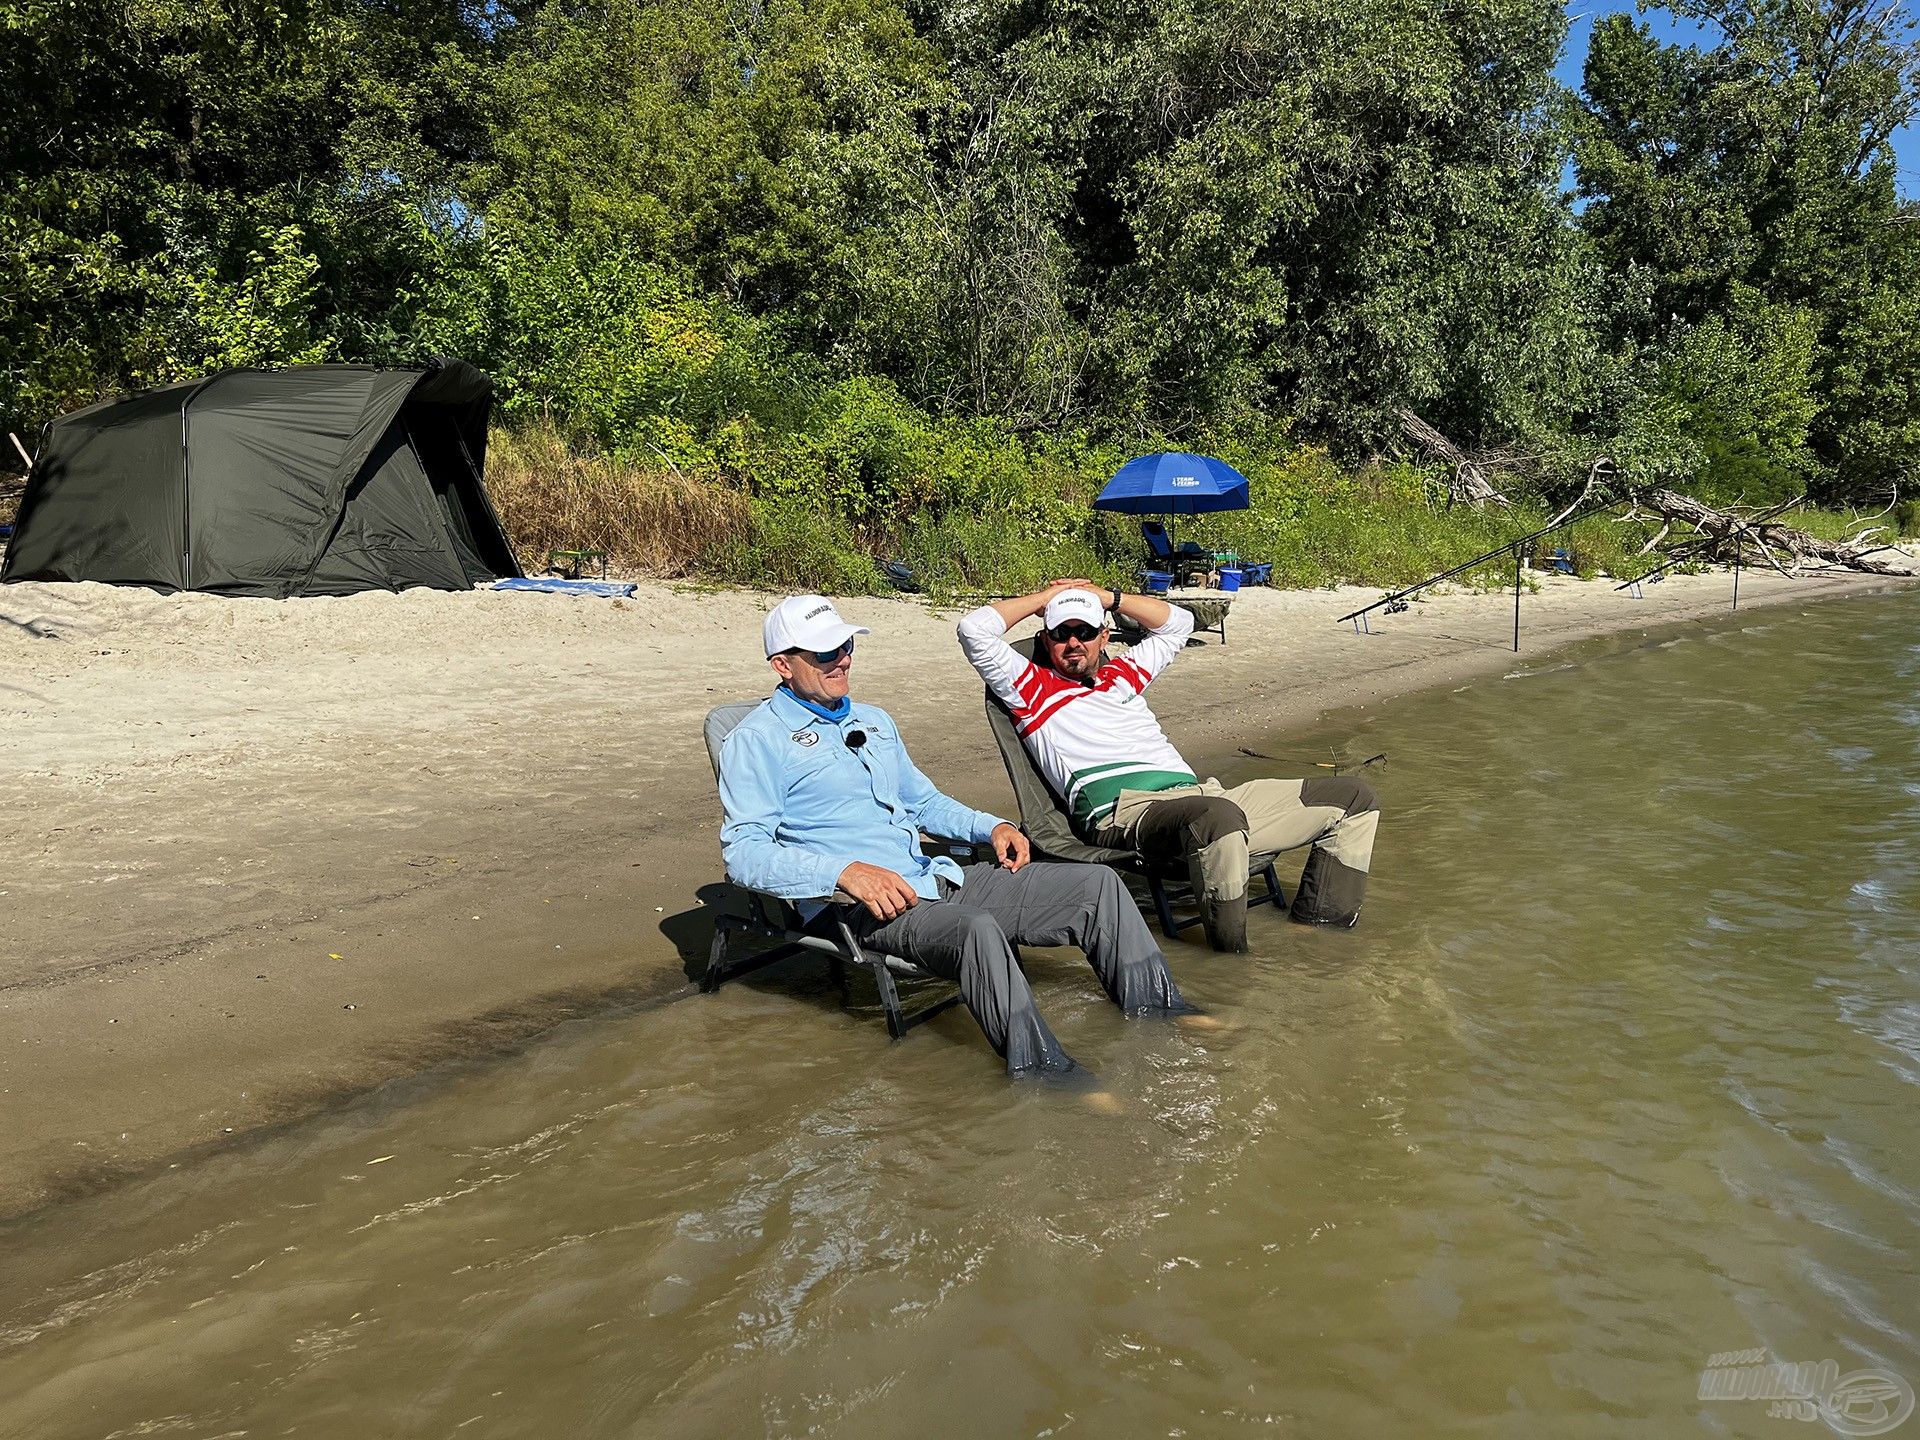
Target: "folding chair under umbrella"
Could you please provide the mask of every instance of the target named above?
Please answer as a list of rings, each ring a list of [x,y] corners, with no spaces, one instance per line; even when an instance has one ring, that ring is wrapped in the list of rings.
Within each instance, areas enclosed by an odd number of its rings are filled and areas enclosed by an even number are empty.
[[[1170,517],[1250,508],[1249,480],[1232,467],[1212,457],[1185,452],[1161,452],[1131,460],[1114,475],[1093,503],[1093,508],[1128,514]],[[1170,530],[1167,543],[1175,556],[1179,553]]]

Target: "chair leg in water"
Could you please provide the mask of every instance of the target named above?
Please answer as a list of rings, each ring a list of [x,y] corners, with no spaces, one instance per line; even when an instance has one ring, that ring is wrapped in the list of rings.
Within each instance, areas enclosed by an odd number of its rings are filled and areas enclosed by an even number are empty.
[[[1177,939],[1181,928],[1175,919],[1164,881],[1157,875],[1150,873],[1147,878],[1150,891],[1163,935],[1169,939]]]
[[[700,981],[701,992],[710,994],[717,990],[724,978],[729,944],[728,938],[729,928],[723,920],[717,920],[713,938],[711,943],[707,968]]]
[[[904,1037],[908,1029],[892,973],[886,963],[885,957],[877,953],[869,955],[860,944],[851,927],[845,919],[838,919],[836,923],[843,942],[849,953],[868,966],[874,976],[891,1039],[896,1041]]]

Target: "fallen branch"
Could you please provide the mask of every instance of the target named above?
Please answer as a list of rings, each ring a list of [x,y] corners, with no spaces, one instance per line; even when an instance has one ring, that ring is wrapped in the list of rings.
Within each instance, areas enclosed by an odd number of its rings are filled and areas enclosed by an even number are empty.
[[[1402,407],[1398,412],[1401,428],[1413,442],[1449,467],[1448,491],[1450,503],[1463,503],[1478,509],[1490,502],[1505,506],[1511,503],[1487,478],[1485,471],[1440,432],[1409,410]]]
[[[1609,457],[1603,455],[1595,458],[1590,467],[1586,482],[1578,496],[1549,522],[1549,528],[1557,526],[1570,515],[1581,509],[1598,482],[1604,479],[1612,479],[1615,473],[1614,464]]]
[[[1883,518],[1892,512],[1898,502],[1898,485],[1896,481],[1889,486],[1890,499],[1884,509],[1871,516],[1854,518],[1849,520],[1849,524],[1869,522]]]
[[[1889,545],[1869,542],[1884,526],[1843,541],[1827,540],[1781,523],[1774,517],[1799,503],[1799,497],[1759,512],[1742,513],[1737,509],[1720,510],[1666,488],[1637,492],[1635,500],[1670,524],[1687,524],[1702,538],[1692,546],[1699,558],[1729,563],[1752,547],[1765,562],[1784,574],[1798,575],[1809,561],[1876,574],[1898,576],[1915,574],[1908,556]],[[1885,557],[1890,550],[1899,557],[1899,564]],[[1783,566],[1775,551],[1790,557]]]

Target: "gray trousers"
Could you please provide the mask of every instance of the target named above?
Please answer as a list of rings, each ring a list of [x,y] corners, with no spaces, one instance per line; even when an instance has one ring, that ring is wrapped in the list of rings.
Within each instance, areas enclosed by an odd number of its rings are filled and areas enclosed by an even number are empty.
[[[1036,1009],[1030,987],[1014,956],[1012,945],[1075,945],[1082,949],[1108,995],[1126,1014],[1189,1011],[1126,885],[1114,871],[1097,865],[1033,863],[1014,873],[988,863],[965,867],[963,884],[935,901],[923,901],[892,921],[880,921],[862,908],[856,930],[864,946],[908,960],[959,985],[964,1001],[1010,1073],[1074,1067]]]

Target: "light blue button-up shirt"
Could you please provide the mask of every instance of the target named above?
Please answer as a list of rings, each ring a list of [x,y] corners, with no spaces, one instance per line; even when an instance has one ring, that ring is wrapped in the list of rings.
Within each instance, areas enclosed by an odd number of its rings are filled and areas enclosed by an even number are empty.
[[[961,869],[951,857],[922,854],[919,831],[978,843],[987,841],[1000,818],[964,806],[940,793],[910,760],[892,718],[876,707],[852,703],[843,718],[828,718],[781,689],[739,723],[722,744],[719,788],[725,816],[721,836],[726,872],[740,884],[794,901],[830,897],[844,868],[857,860],[900,873],[923,899],[938,898],[938,878],[961,884]],[[845,742],[856,733],[866,738],[856,749]]]

